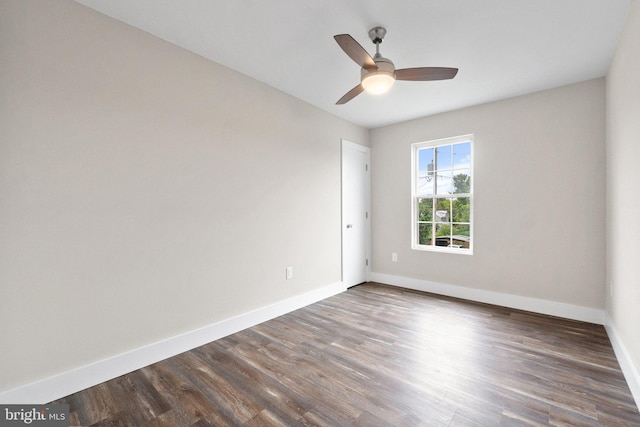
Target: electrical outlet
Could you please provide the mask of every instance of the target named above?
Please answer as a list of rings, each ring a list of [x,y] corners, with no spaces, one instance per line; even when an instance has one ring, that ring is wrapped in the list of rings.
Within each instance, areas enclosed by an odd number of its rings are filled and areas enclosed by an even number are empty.
[[[392,253],[391,259],[392,257],[392,262],[397,262],[398,260],[397,253]]]
[[[293,278],[293,268],[292,266],[288,266],[287,268],[286,266],[286,279],[288,280]]]

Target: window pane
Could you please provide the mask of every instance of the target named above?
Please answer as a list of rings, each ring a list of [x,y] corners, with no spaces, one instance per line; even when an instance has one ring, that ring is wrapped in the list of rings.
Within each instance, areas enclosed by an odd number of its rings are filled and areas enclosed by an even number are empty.
[[[450,199],[437,199],[437,202],[435,214],[435,222],[450,222],[451,214],[451,203]]]
[[[470,198],[458,198],[453,200],[452,205],[452,222],[470,222]]]
[[[430,169],[433,170],[434,156],[434,148],[423,148],[418,150],[418,168],[419,172],[426,172]]]
[[[420,223],[418,226],[418,244],[423,245],[432,245],[432,224]]]
[[[452,180],[452,194],[467,193],[471,193],[471,174],[470,170],[461,170],[459,171],[455,171]]]
[[[452,168],[452,145],[441,146],[436,148],[436,170],[444,170]]]
[[[433,198],[424,198],[422,199],[418,199],[418,221],[433,221]]]
[[[434,184],[433,177],[426,175],[419,177],[418,178],[416,190],[416,195],[421,196],[434,195]]]
[[[466,224],[454,224],[452,227],[452,233],[453,235],[462,236],[466,236],[466,237],[470,236],[470,225]]]
[[[452,243],[453,247],[468,249],[470,246],[470,225],[460,224],[455,224],[452,228]]]
[[[462,143],[453,145],[453,169],[469,169],[471,166],[471,143],[469,142]]]
[[[416,189],[418,195],[433,195],[434,173],[434,148],[424,148],[418,150],[417,167],[418,174],[416,178]]]
[[[453,183],[451,171],[438,171],[437,173],[436,184],[437,188],[436,190],[436,194],[441,195],[447,195],[453,193]]]
[[[433,194],[434,170],[434,158],[435,148],[424,148],[418,150],[417,167],[418,173],[416,186],[418,195],[429,195]]]
[[[435,241],[436,246],[441,246],[448,247],[451,243],[451,226],[448,222],[447,224],[436,224],[436,233],[435,231],[436,237],[435,236],[436,243]]]

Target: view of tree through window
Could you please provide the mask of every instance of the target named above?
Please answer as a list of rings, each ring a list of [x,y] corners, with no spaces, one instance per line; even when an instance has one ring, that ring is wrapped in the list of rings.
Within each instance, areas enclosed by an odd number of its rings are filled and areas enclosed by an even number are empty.
[[[471,213],[472,209],[472,135],[416,144],[413,145],[413,181],[414,229],[412,247],[416,249],[435,249],[453,251],[470,252],[472,245]]]

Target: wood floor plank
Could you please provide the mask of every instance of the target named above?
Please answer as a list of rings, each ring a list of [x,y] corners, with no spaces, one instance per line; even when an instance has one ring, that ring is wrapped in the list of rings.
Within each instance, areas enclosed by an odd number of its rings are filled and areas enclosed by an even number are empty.
[[[640,415],[602,326],[552,317],[382,285],[367,282],[336,296],[56,401],[70,404],[71,425],[120,426],[363,426],[640,426]]]

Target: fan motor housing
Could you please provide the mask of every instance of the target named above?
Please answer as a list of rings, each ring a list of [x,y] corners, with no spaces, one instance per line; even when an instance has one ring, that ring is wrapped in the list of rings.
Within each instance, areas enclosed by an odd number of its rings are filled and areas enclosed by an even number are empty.
[[[377,55],[373,57],[378,69],[371,69],[361,68],[361,81],[368,75],[372,73],[381,73],[387,74],[391,76],[395,79],[395,67],[394,63],[390,60],[381,56]]]

